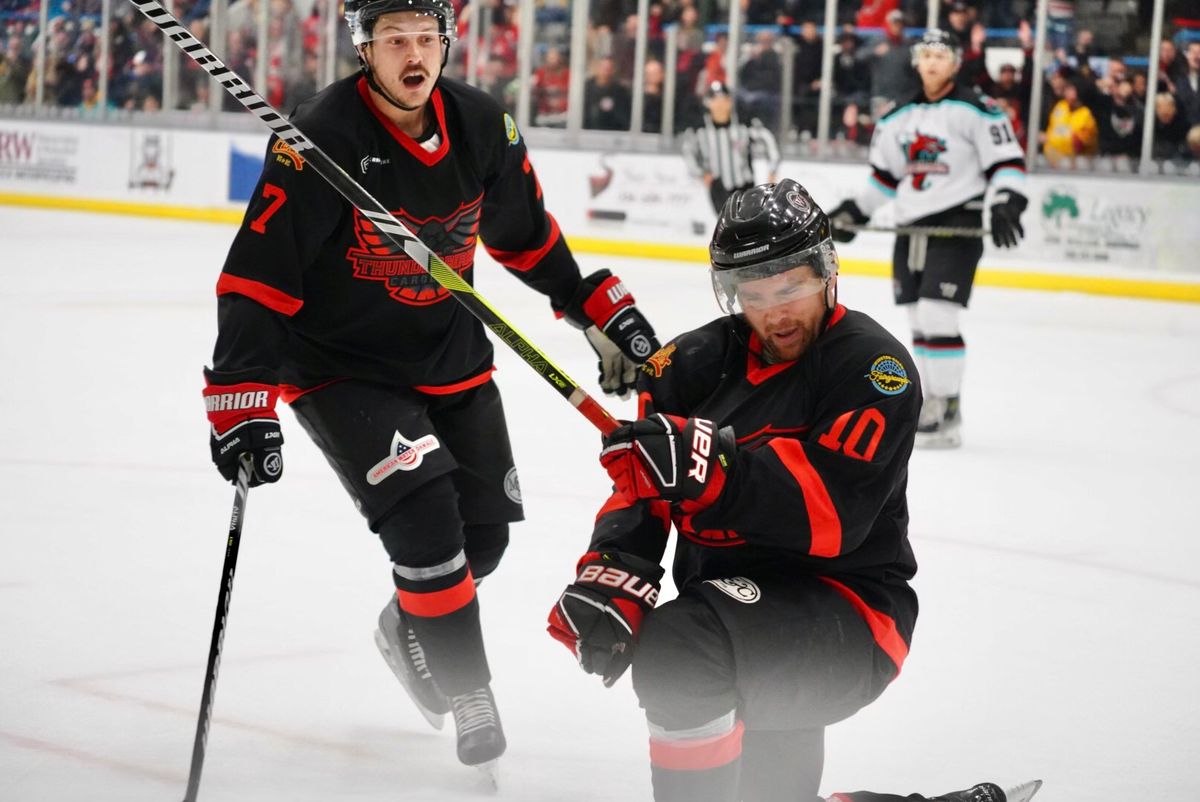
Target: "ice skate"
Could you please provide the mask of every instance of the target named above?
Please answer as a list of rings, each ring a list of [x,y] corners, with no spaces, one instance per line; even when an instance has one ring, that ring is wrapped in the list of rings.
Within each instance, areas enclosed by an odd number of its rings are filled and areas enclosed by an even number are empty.
[[[932,395],[925,398],[918,423],[915,445],[920,448],[939,449],[957,448],[961,446],[961,416],[958,396],[938,396]]]
[[[1005,790],[993,783],[981,783],[969,789],[950,793],[934,797],[932,802],[1028,802],[1043,784],[1041,780],[1033,780]]]
[[[423,650],[412,630],[403,619],[396,600],[392,599],[380,614],[375,640],[384,659],[422,715],[437,730],[443,729],[445,715],[450,709],[450,703],[438,689],[427,667]]]
[[[488,686],[451,698],[450,702],[457,732],[457,752],[459,760],[466,765],[475,766],[489,778],[494,787],[497,783],[497,761],[506,749],[506,742],[492,692]]]

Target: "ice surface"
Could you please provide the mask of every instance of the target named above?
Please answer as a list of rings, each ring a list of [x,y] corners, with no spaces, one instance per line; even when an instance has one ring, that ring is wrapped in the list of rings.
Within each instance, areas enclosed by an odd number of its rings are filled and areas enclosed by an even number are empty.
[[[1005,785],[1041,776],[1045,802],[1194,798],[1200,731],[1200,585],[1196,506],[1200,436],[1200,306],[980,288],[964,323],[970,354],[963,402],[966,446],[958,452],[918,452],[912,461],[910,495],[922,614],[905,672],[875,705],[829,731],[824,789],[939,792],[990,778]],[[215,331],[214,282],[233,231],[229,226],[0,208],[0,801],[136,802],[183,797],[233,492],[211,469],[199,387]],[[432,731],[410,704],[371,643],[375,618],[392,587],[387,558],[294,418],[284,411],[286,470],[282,483],[250,493],[200,798],[204,800],[590,800],[649,800],[645,728],[627,678],[607,692],[544,633],[545,614],[571,573],[609,483],[595,461],[599,437],[588,423],[502,346],[497,362],[528,511],[502,567],[480,588],[486,634],[509,745],[498,795],[455,760],[452,733]],[[717,315],[703,265],[582,256],[586,271],[607,265],[622,275],[661,334],[671,335]],[[480,254],[478,286],[494,306],[597,397],[591,353],[579,332],[552,318],[548,305]],[[905,318],[891,305],[889,282],[846,275],[841,300],[873,315],[906,340]],[[615,414],[629,416],[633,402],[605,402]]]

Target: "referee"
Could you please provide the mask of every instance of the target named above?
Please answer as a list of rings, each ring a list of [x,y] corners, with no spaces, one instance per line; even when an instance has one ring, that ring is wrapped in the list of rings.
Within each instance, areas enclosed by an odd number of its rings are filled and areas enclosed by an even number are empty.
[[[756,184],[752,159],[765,159],[767,163],[768,181],[774,184],[781,157],[774,135],[755,118],[748,126],[737,121],[733,113],[733,100],[726,85],[719,81],[713,81],[706,91],[706,113],[703,127],[691,128],[685,132],[682,145],[684,158],[692,175],[702,178],[709,191],[714,210],[719,215],[726,200],[734,191],[752,188]]]

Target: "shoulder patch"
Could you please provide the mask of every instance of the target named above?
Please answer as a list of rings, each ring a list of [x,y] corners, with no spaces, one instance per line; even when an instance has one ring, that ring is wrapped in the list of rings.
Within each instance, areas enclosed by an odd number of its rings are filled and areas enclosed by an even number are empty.
[[[514,120],[508,113],[504,113],[503,120],[506,137],[510,146],[517,145],[520,141],[520,133]]]
[[[286,142],[281,139],[277,139],[272,146],[272,151],[276,161],[288,167],[292,167],[298,171],[302,170],[305,163],[305,159],[299,155],[297,151]]]
[[[665,368],[671,364],[671,356],[677,348],[676,343],[670,343],[660,349],[646,360],[641,366],[641,370],[655,378],[661,378]]]
[[[900,360],[890,355],[883,355],[876,358],[865,376],[877,390],[885,395],[892,396],[901,394],[909,388],[911,381],[907,375],[907,370]]]

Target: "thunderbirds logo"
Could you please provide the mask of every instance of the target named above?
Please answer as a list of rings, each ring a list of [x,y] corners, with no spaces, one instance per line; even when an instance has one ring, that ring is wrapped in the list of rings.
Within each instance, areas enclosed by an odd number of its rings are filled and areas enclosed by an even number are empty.
[[[661,348],[653,355],[649,357],[641,367],[642,370],[655,378],[661,378],[665,368],[671,364],[671,356],[678,347],[673,343]]]
[[[945,140],[915,131],[912,139],[901,144],[907,159],[906,174],[911,175],[914,189],[919,191],[927,188],[926,177],[930,174],[944,174],[949,172],[949,166],[938,161],[939,155],[946,151]]]
[[[348,250],[346,258],[351,264],[355,278],[383,283],[393,300],[413,306],[426,306],[438,303],[449,297],[448,291],[435,281],[420,264],[398,249],[371,221],[354,209],[354,230],[358,245]],[[418,220],[400,209],[392,214],[415,234],[422,243],[435,253],[455,272],[462,276],[472,266],[479,224],[482,199],[482,195],[443,217],[433,216]]]
[[[275,157],[276,161],[286,166],[292,167],[298,171],[302,170],[305,164],[305,159],[299,155],[293,147],[281,139],[277,139],[272,146],[271,150]]]

